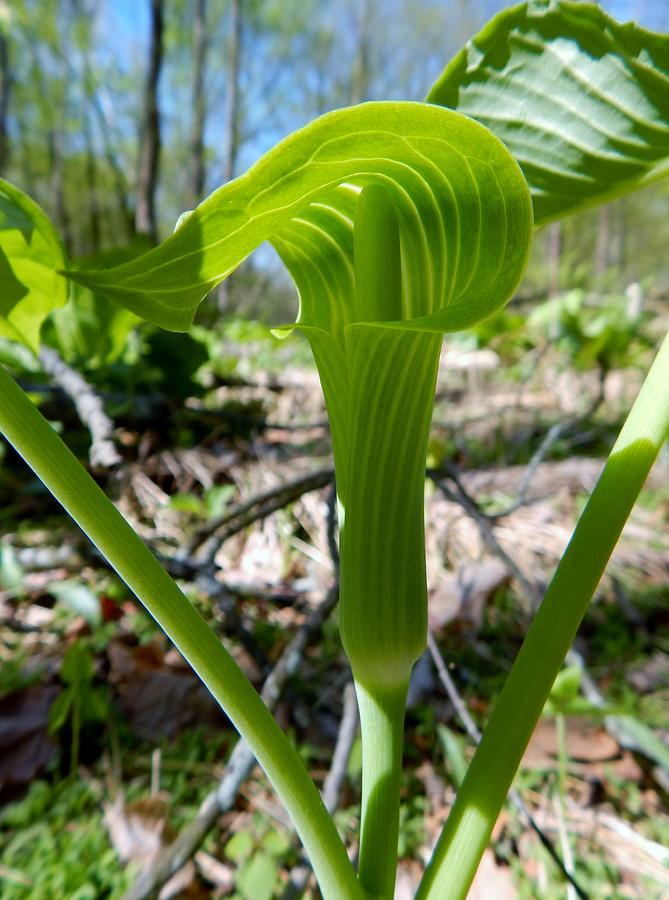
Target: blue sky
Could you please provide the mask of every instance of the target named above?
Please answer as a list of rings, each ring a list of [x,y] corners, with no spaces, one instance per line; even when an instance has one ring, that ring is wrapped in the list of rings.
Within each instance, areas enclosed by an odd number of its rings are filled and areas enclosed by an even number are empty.
[[[257,88],[266,78],[263,59],[248,55],[241,61],[246,80],[244,122],[253,136],[244,141],[236,170],[243,171],[279,139],[314,116],[316,112],[301,106],[299,85],[292,81],[287,88],[282,85],[283,71],[279,68],[269,91]],[[109,0],[102,4],[98,45],[106,56],[110,55],[120,70],[144,70],[149,26],[149,0]],[[621,22],[632,19],[649,28],[669,31],[669,0],[602,0],[600,6]],[[416,0],[417,8],[465,10],[474,32],[498,10],[515,4],[502,0]],[[188,87],[175,88],[168,57],[168,68],[161,80],[161,106],[165,116],[164,138],[170,140],[170,127],[187,128],[181,105],[189,103]],[[225,48],[218,47],[216,87],[210,98],[206,142],[213,149],[220,148],[224,118]],[[332,20],[344,47],[347,32],[354,33],[352,10],[356,0],[321,0],[324,18]],[[425,65],[417,72],[421,86],[426,76],[425,88],[431,83],[451,55],[452,49],[445,49],[444,58],[436,70],[425,73]],[[208,176],[208,191],[220,183],[222,171],[220,158],[211,160]],[[209,15],[218,16],[228,8],[227,0],[209,0]],[[274,10],[292,6],[291,0],[260,0]],[[376,0],[376,5],[385,11],[403,0]],[[140,102],[141,93],[133,90],[132,104]],[[182,37],[186,46],[190,47],[192,36],[188,32]],[[336,77],[326,68],[325,80]],[[422,86],[415,97],[403,96],[418,100],[422,95]],[[299,56],[300,47],[291,47],[292,53]],[[262,57],[262,44],[255,52]],[[383,98],[394,95],[385,93]]]

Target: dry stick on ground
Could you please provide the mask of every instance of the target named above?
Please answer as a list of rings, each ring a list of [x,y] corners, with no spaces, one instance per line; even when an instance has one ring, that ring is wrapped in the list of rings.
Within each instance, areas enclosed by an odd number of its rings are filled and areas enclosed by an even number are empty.
[[[456,467],[448,466],[443,471],[428,470],[427,475],[450,501],[459,504],[478,526],[481,537],[488,549],[504,563],[518,583],[529,609],[535,609],[542,597],[538,587],[531,584],[513,558],[509,556],[496,539],[492,526],[499,515],[487,515],[463,485]],[[634,724],[629,722],[625,717],[608,715],[604,719],[605,730],[621,746],[655,763],[655,759],[650,756],[648,750],[635,732]],[[606,701],[587,671],[583,656],[573,647],[567,657],[567,663],[578,665],[581,671],[581,686],[586,697],[594,706],[605,707]],[[567,424],[569,428],[579,425],[593,414],[603,400],[604,372],[600,372],[600,389],[587,411]],[[669,792],[669,773],[663,766],[655,765],[652,771],[652,776],[662,789]],[[551,445],[564,430],[553,432],[553,441],[548,441],[548,433],[539,447],[542,453],[547,453]],[[532,474],[536,473],[542,457],[537,452],[530,463]],[[526,474],[521,483],[520,491],[528,492],[531,481]],[[443,481],[444,473],[452,482],[456,490],[451,490]],[[516,502],[509,508],[516,508]]]
[[[156,894],[163,885],[192,858],[221,815],[232,807],[242,784],[250,775],[255,765],[255,759],[245,742],[240,739],[233,750],[224,776],[215,788],[204,799],[194,820],[185,827],[172,844],[165,848],[157,862],[151,867],[140,874],[135,883],[124,896],[124,900],[147,900]],[[274,668],[263,685],[261,696],[268,708],[272,709],[276,706],[287,680],[297,671],[307,644],[314,638],[337,603],[339,589],[335,587],[328,591],[325,597],[299,629],[282,653]]]
[[[212,562],[222,543],[252,523],[268,516],[298,499],[304,494],[322,488],[333,480],[333,468],[327,467],[302,476],[256,496],[234,508],[229,512],[206,523],[197,529],[185,552],[186,557],[196,556],[197,562],[205,565]]]
[[[352,682],[348,682],[344,691],[342,716],[330,769],[323,784],[322,794],[324,803],[329,812],[333,813],[337,806],[341,789],[347,770],[349,758],[358,728],[358,710],[355,690]],[[312,871],[305,857],[302,863],[292,870],[288,884],[281,896],[281,900],[296,900],[304,896]]]
[[[532,481],[540,466],[554,444],[563,434],[591,418],[603,401],[604,395],[605,372],[600,367],[599,388],[589,407],[581,414],[568,421],[553,424],[548,430],[528,464],[520,485],[517,497],[507,508],[495,513],[485,513],[477,501],[467,490],[463,484],[457,467],[447,463],[442,470],[428,469],[426,474],[450,501],[459,504],[477,524],[483,541],[489,551],[503,562],[520,586],[529,609],[534,609],[540,599],[540,592],[537,586],[532,584],[512,557],[505,551],[497,540],[491,525],[501,518],[507,516],[527,503],[527,497]],[[455,490],[451,490],[445,483],[444,476],[453,483]]]
[[[81,421],[89,431],[91,438],[89,457],[91,466],[95,468],[111,468],[121,463],[121,458],[113,442],[113,423],[105,413],[101,399],[88,382],[65,362],[56,351],[44,345],[39,353],[39,360],[45,372],[50,376],[52,381],[62,389],[72,401]]]
[[[440,679],[455,710],[457,716],[472,741],[478,744],[481,738],[481,734],[462,699],[442,657],[432,632],[428,630],[428,647]],[[573,876],[566,868],[559,856],[553,844],[536,822],[518,791],[512,787],[509,793],[509,797],[527,823],[534,831],[564,877],[574,889],[581,900],[588,900],[588,895],[580,886]]]
[[[519,584],[529,609],[534,609],[539,598],[539,591],[527,578],[513,558],[504,550],[495,536],[488,518],[481,510],[477,502],[464,487],[455,469],[448,468],[448,477],[454,484],[456,490],[451,490],[444,481],[441,472],[431,469],[427,469],[427,477],[431,479],[447,499],[461,506],[468,515],[476,522],[483,541],[490,552],[502,561]]]
[[[526,467],[518,491],[516,499],[509,505],[501,510],[489,513],[485,512],[478,507],[478,512],[481,517],[495,522],[500,519],[509,515],[528,503],[527,497],[533,480],[540,466],[547,456],[555,443],[563,436],[579,427],[591,419],[604,401],[605,382],[606,370],[600,366],[597,392],[587,409],[573,418],[559,422],[553,424],[547,431]],[[457,483],[459,475],[458,470],[451,466],[446,466],[445,473]],[[466,492],[460,482],[457,487],[466,496]]]

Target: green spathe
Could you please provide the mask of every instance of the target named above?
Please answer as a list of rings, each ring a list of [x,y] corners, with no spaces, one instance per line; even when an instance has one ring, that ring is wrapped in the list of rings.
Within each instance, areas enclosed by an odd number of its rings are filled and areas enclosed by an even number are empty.
[[[283,141],[243,176],[221,188],[185,218],[170,238],[145,256],[110,271],[80,271],[70,275],[165,328],[186,328],[203,296],[264,239],[272,241],[296,282],[300,302],[296,323],[309,337],[323,386],[332,432],[341,520],[341,617],[343,641],[356,676],[369,687],[403,683],[426,642],[426,601],[423,526],[423,475],[441,334],[468,326],[495,312],[508,300],[525,270],[533,227],[530,197],[521,171],[502,143],[480,124],[450,110],[424,103],[368,103],[327,114]]]
[[[413,327],[441,332],[462,329],[490,315],[508,299],[523,272],[530,244],[531,204],[522,172],[501,142],[486,128],[458,113],[426,103],[377,102],[328,113],[282,141],[244,175],[217,190],[184,220],[171,237],[146,255],[110,270],[68,272],[71,278],[111,298],[146,319],[171,330],[187,330],[203,297],[266,239],[274,244],[295,279],[300,295],[299,324],[320,328],[341,341],[345,325],[356,320],[353,275],[353,218],[360,189],[370,181],[382,184],[391,198],[401,227],[404,320],[415,320]]]

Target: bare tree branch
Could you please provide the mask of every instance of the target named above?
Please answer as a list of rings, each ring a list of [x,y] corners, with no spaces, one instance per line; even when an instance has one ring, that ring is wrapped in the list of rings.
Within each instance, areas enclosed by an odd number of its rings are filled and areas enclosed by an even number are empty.
[[[225,514],[209,521],[197,529],[184,554],[188,558],[195,556],[205,564],[211,563],[221,545],[230,537],[254,522],[264,518],[298,499],[304,494],[322,488],[333,480],[333,468],[323,468],[297,478],[256,496]]]
[[[113,423],[105,412],[101,399],[86,380],[66,363],[54,349],[43,346],[39,353],[40,362],[44,370],[51,378],[68,396],[72,400],[81,421],[89,431],[91,438],[89,457],[91,466],[95,468],[110,468],[117,465],[122,461],[113,441]]]

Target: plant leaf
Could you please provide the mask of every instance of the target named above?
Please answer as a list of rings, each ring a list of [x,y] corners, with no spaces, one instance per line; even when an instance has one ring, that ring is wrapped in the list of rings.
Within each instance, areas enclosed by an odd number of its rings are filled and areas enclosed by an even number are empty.
[[[42,332],[44,341],[57,349],[66,362],[77,365],[84,364],[89,370],[114,362],[126,348],[129,334],[138,324],[140,320],[126,309],[116,304],[78,284],[72,284],[68,303],[52,313]],[[149,240],[140,235],[130,244],[105,251],[76,262],[82,268],[94,268],[121,264],[147,251],[151,245]]]
[[[323,330],[341,341],[345,325],[354,320],[352,215],[361,186],[376,181],[382,184],[396,205],[402,240],[404,325],[441,332],[463,328],[491,314],[509,298],[524,269],[530,242],[531,206],[524,179],[511,155],[487,129],[461,115],[428,104],[384,101],[330,112],[282,141],[244,175],[219,189],[181,221],[174,234],[158,247],[133,262],[108,270],[68,272],[72,279],[103,293],[146,319],[171,330],[187,330],[201,299],[263,241],[272,240],[298,285],[301,305],[297,323]]]
[[[37,353],[39,345],[39,335],[42,324],[51,311],[67,302],[68,292],[67,280],[57,272],[66,265],[64,250],[53,225],[38,205],[16,187],[0,179],[0,335],[21,342]]]
[[[540,225],[581,208],[627,192],[667,174],[669,151],[669,35],[654,33],[632,23],[619,24],[595,4],[565,0],[531,0],[501,12],[482,29],[448,65],[427,96],[428,101],[454,108],[482,122],[500,137],[521,165],[531,190],[536,224]]]

